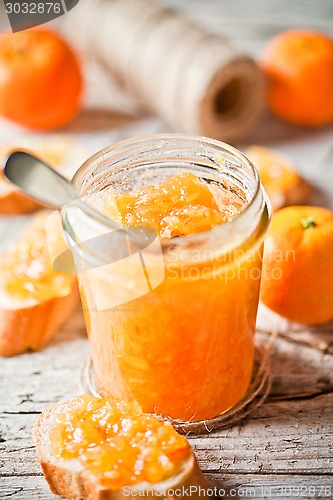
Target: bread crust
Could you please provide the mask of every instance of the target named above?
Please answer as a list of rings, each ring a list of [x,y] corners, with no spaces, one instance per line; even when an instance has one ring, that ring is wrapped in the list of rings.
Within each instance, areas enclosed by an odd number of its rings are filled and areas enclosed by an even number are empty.
[[[0,215],[21,215],[30,213],[34,212],[40,208],[45,208],[43,205],[31,199],[23,194],[18,190],[13,190],[4,195],[0,195]]]
[[[134,500],[141,496],[163,499],[171,498],[160,493],[180,488],[187,489],[191,487],[197,487],[197,492],[193,492],[191,498],[196,500],[200,498],[199,489],[207,489],[207,484],[205,479],[192,450],[186,461],[182,470],[174,476],[165,481],[152,485],[142,483],[126,488],[126,495],[123,490],[112,490],[100,485],[97,480],[92,474],[85,470],[79,461],[75,459],[69,460],[60,459],[52,455],[49,436],[50,426],[56,414],[66,412],[67,402],[61,402],[52,405],[39,416],[34,425],[33,434],[39,460],[46,480],[52,492],[57,495],[61,495],[70,500],[122,500],[126,498]],[[145,492],[145,495],[139,495],[138,491]],[[131,495],[130,489],[136,493]],[[182,494],[176,497],[182,499]]]
[[[29,350],[40,350],[51,338],[71,314],[78,301],[78,289],[76,280],[73,276],[73,283],[70,292],[63,296],[57,296],[45,301],[26,307],[11,309],[2,309],[0,304],[0,355],[5,357],[17,355]]]

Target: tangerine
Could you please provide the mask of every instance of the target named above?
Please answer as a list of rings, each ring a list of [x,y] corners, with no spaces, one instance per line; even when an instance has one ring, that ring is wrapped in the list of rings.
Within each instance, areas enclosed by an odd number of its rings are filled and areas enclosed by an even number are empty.
[[[55,33],[42,29],[32,29],[12,34],[8,33],[2,34],[0,38],[0,114],[9,119],[29,128],[44,131],[58,128],[64,126],[70,122],[78,112],[83,84],[82,75],[77,58],[67,43]]]
[[[264,304],[274,311],[290,320],[310,324],[320,324],[333,319],[333,212],[325,208],[308,206],[291,206],[280,210],[275,213],[269,233],[265,243],[261,289],[261,299]]]
[[[268,107],[279,117],[295,124],[309,126],[321,126],[331,123],[333,119],[333,39],[323,33],[307,30],[288,30],[277,35],[268,43],[262,58],[262,66],[268,80],[267,99]]]

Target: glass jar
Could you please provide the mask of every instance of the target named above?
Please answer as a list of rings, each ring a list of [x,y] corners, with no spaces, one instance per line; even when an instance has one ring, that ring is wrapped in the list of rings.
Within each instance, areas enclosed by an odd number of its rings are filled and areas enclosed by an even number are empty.
[[[101,396],[136,400],[145,411],[183,422],[209,421],[231,408],[243,398],[250,384],[254,358],[254,336],[260,284],[263,241],[270,219],[269,203],[260,183],[257,172],[249,160],[235,148],[211,139],[181,135],[154,135],[122,142],[101,151],[84,163],[73,179],[78,195],[97,208],[101,208],[106,193],[111,196],[161,182],[176,172],[191,172],[207,184],[234,192],[244,202],[244,209],[234,219],[207,232],[163,240],[157,237],[137,254],[98,263],[101,253],[106,254],[120,245],[116,238],[95,255],[90,245],[89,255],[76,257],[79,274],[79,283],[91,350],[94,375]],[[64,229],[71,244],[115,229],[89,215],[72,215],[66,206],[63,211]]]

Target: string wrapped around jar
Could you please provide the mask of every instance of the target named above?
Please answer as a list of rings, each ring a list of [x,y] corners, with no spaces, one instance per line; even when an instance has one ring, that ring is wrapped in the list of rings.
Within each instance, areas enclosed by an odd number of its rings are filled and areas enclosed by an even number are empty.
[[[157,114],[174,129],[226,140],[238,138],[243,135],[255,121],[262,107],[264,88],[263,78],[259,68],[250,57],[238,53],[227,39],[210,33],[182,17],[174,11],[166,8],[151,0],[94,0],[94,2],[81,2],[67,20],[69,37],[82,51],[90,53],[115,75],[127,92],[131,93],[144,108]]]

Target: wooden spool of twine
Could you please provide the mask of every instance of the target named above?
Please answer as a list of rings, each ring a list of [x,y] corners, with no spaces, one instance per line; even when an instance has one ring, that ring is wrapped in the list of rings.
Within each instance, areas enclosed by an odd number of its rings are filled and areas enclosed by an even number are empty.
[[[255,120],[262,107],[264,87],[262,73],[251,58],[237,53],[228,40],[209,33],[190,22],[171,10],[165,8],[151,0],[95,0],[80,3],[68,20],[71,40],[83,51],[89,52],[116,76],[124,88],[138,99],[145,109],[156,113],[175,130],[183,130],[187,132],[227,140],[241,137]]]

